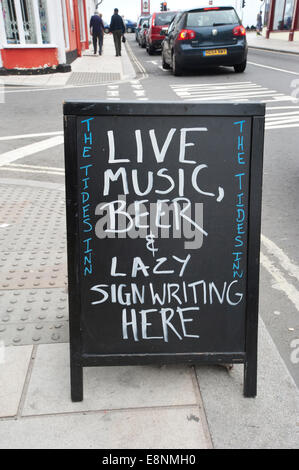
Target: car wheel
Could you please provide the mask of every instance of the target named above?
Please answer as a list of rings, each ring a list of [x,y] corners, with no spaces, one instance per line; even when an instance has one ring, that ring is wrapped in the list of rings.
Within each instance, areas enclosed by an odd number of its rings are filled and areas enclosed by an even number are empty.
[[[173,74],[176,76],[181,76],[182,74],[182,68],[178,65],[177,60],[175,53],[173,53],[172,60],[172,66]]]
[[[165,60],[163,52],[162,53],[162,68],[166,70],[169,70],[170,68],[170,66]]]
[[[238,64],[234,65],[234,69],[236,73],[243,73],[245,71],[247,63],[246,60],[240,64]]]
[[[154,48],[152,46],[148,46],[147,49],[147,51],[149,55],[153,55],[154,53]]]

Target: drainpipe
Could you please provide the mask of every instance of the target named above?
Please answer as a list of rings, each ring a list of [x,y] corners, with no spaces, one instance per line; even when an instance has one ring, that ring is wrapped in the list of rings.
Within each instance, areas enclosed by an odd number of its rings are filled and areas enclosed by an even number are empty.
[[[76,35],[77,49],[78,57],[81,57],[82,55],[82,48],[80,36],[80,24],[79,17],[78,0],[73,0],[74,6],[75,27]]]

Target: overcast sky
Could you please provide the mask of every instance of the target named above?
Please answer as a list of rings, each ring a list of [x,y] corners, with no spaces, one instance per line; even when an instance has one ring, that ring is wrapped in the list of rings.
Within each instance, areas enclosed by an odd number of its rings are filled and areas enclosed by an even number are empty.
[[[118,8],[120,14],[126,16],[124,17],[135,21],[140,14],[141,6],[141,0],[103,0],[103,2],[99,7],[99,11],[102,12],[105,20],[110,24],[110,19],[113,12],[114,8]],[[256,24],[256,17],[262,1],[260,0],[246,0],[246,6],[243,13],[244,15],[243,20],[244,26]],[[172,10],[177,10],[182,9],[182,5],[186,8],[191,8],[199,6],[205,6],[209,4],[209,0],[185,0],[185,3],[180,0],[168,0],[168,8]],[[213,6],[224,5],[231,5],[238,9],[239,16],[241,15],[239,7],[242,1],[243,0],[213,0]],[[160,10],[160,4],[162,0],[151,0],[151,12],[158,11]]]

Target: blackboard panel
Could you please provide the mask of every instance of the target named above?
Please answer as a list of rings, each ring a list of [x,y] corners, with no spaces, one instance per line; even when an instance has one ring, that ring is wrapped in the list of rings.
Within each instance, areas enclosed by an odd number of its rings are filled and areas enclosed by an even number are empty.
[[[236,198],[239,181],[235,174],[244,173],[242,180],[243,192],[248,194],[248,164],[250,147],[251,119],[247,118],[243,123],[244,164],[240,165],[237,159],[237,150],[240,127],[236,122],[244,121],[241,117],[200,117],[195,120],[191,117],[148,117],[142,127],[143,161],[137,164],[135,131],[141,128],[139,117],[88,117],[83,120],[78,117],[78,166],[82,166],[87,125],[88,118],[93,138],[93,156],[83,159],[94,167],[88,173],[90,198],[88,211],[93,229],[102,217],[95,214],[100,204],[116,200],[125,193],[121,178],[115,183],[111,182],[109,195],[104,196],[104,172],[123,168],[127,178],[128,192],[125,203],[130,206],[135,201],[148,200],[144,204],[147,208],[159,200],[173,200],[179,197],[179,168],[184,174],[184,183],[183,197],[194,203],[203,203],[203,228],[207,233],[199,249],[185,249],[186,238],[172,239],[172,229],[169,234],[170,238],[156,239],[157,251],[154,256],[146,247],[148,242],[143,238],[98,239],[94,232],[89,245],[93,247],[92,260],[92,273],[85,274],[84,253],[81,249],[82,322],[83,326],[83,351],[91,354],[190,352],[242,352],[245,346],[246,264],[246,238],[242,250],[242,278],[234,279],[233,260],[236,226]],[[157,163],[150,137],[150,131],[154,129],[157,141],[162,144],[171,129],[176,129],[163,162]],[[124,292],[132,297],[132,283],[139,293],[144,293],[144,302],[133,302],[126,306],[111,302],[111,288]],[[143,272],[132,278],[132,266],[137,256],[149,268],[146,272],[152,273],[160,258],[167,258],[159,270],[176,271],[172,274],[152,274],[145,276]],[[207,165],[201,170],[202,190],[218,195],[218,186],[224,188],[224,199],[218,203],[216,197],[203,195],[192,187],[193,172],[201,165]],[[186,149],[186,160],[196,163],[179,163],[181,129],[207,129],[200,131],[188,131],[190,141],[195,145]],[[114,144],[120,158],[131,161],[109,164],[109,144],[108,133],[115,129]],[[143,196],[135,193],[131,176],[135,170],[140,187],[146,190],[150,171],[153,176],[153,189]],[[166,339],[161,314],[161,308],[170,309],[175,312]],[[127,327],[128,339],[123,338],[123,311],[125,307],[128,321],[136,318],[137,333],[134,338],[132,327]],[[193,320],[185,328],[188,336],[184,337],[183,326],[176,307],[200,309],[191,311],[183,317]],[[166,191],[170,180],[157,174],[160,169],[167,169],[167,177],[173,179],[175,186],[167,195],[158,195],[155,190]],[[116,257],[119,271],[127,275],[111,277],[110,273],[112,259]],[[182,264],[173,258],[185,259],[189,254],[190,258],[183,277],[178,276]],[[103,298],[104,293],[90,290],[100,285],[108,285],[103,289],[109,296],[106,302],[92,305]],[[230,285],[230,301],[234,303],[239,301],[235,293],[244,297],[236,307],[225,299]],[[143,315],[143,324],[150,323],[142,336],[142,316],[140,310],[156,309]],[[79,174],[78,186],[84,189],[85,167]],[[84,217],[80,217],[80,241],[84,241]],[[153,292],[165,301],[154,305]],[[244,213],[248,214],[248,201],[243,196]],[[221,296],[225,295],[224,303],[219,302],[215,288]],[[79,213],[83,214],[84,203],[80,199]],[[178,285],[180,291],[169,299],[169,289],[175,294]],[[246,234],[247,224],[246,219],[241,230]],[[195,282],[200,283],[197,287],[189,286]]]
[[[261,182],[264,109],[263,105],[210,105],[111,103],[79,103],[66,103],[66,156],[69,256],[71,342],[72,382],[81,380],[77,370],[84,365],[150,363],[156,359],[162,362],[184,361],[207,362],[249,362],[248,350],[256,350],[257,304],[258,290],[258,263],[261,187],[254,188],[256,195],[252,196],[253,174]],[[112,234],[118,227],[125,231],[127,223],[133,225],[133,230],[121,235]],[[247,395],[255,395],[254,379]],[[125,218],[117,215],[116,207],[126,213]],[[249,331],[253,319],[255,332]],[[146,228],[135,230],[138,223]],[[256,255],[249,263],[251,252]]]

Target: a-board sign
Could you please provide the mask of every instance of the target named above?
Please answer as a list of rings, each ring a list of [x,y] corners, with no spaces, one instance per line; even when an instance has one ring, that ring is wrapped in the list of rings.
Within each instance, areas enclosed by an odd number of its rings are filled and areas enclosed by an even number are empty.
[[[262,104],[220,104],[80,102],[68,102],[64,105],[69,295],[72,400],[83,400],[82,368],[90,366],[165,363],[244,363],[244,396],[256,396],[258,299],[262,170],[265,108]]]

